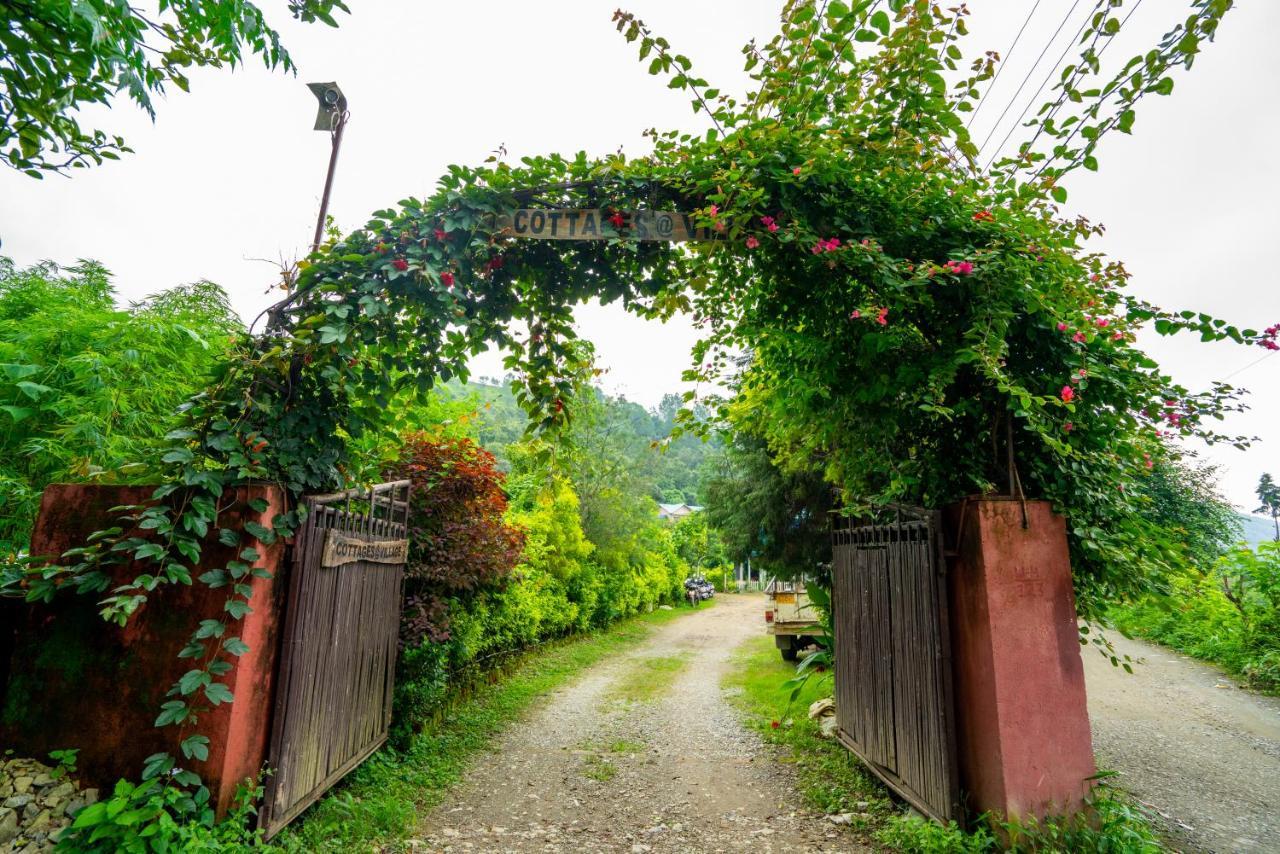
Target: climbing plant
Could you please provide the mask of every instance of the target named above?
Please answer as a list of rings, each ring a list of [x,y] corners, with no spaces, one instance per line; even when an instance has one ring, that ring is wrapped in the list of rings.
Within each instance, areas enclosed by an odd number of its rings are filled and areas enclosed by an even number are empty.
[[[56,565],[9,570],[10,585],[37,602],[67,588],[100,597],[103,618],[124,624],[153,590],[188,582],[208,536],[242,549],[240,558],[197,579],[228,591],[225,620],[202,622],[181,654],[197,663],[174,687],[156,724],[179,728],[184,758],[204,758],[198,716],[232,697],[221,679],[244,649],[231,627],[251,608],[245,579],[261,545],[293,531],[299,511],[279,514],[273,527],[225,528],[230,492],[245,483],[278,483],[292,496],[343,485],[353,469],[351,444],[387,428],[387,404],[398,394],[466,374],[467,358],[488,346],[504,347],[534,429],[554,432],[568,421],[581,350],[573,343],[572,306],[593,296],[654,318],[690,310],[703,331],[688,378],[709,383],[734,377],[739,391],[718,412],[763,440],[780,466],[819,463],[848,506],[901,500],[935,506],[995,487],[1050,498],[1069,519],[1082,610],[1134,591],[1164,554],[1132,504],[1132,486],[1153,463],[1170,455],[1169,434],[1244,442],[1212,431],[1211,422],[1238,403],[1238,391],[1222,384],[1197,393],[1174,384],[1133,342],[1140,326],[1267,346],[1277,338],[1192,312],[1170,313],[1128,295],[1125,267],[1086,249],[1096,225],[1060,212],[1071,170],[1095,167],[1096,146],[1111,130],[1131,131],[1136,103],[1150,93],[1169,94],[1175,69],[1189,66],[1230,6],[1226,0],[1199,0],[1158,45],[1100,82],[1100,51],[1120,28],[1121,0],[1100,0],[1081,38],[1082,49],[1016,154],[984,169],[963,120],[994,73],[989,54],[964,66],[965,11],[920,0],[787,0],[775,39],[743,48],[754,90],[735,96],[698,77],[691,62],[637,18],[619,10],[613,20],[651,72],[690,98],[704,131],[651,131],[652,151],[643,157],[556,155],[449,168],[432,197],[377,212],[364,228],[327,244],[300,265],[286,298],[266,312],[260,332],[243,335],[209,388],[186,403],[158,467],[155,497]],[[616,236],[592,242],[518,241],[497,215],[522,207],[603,209]],[[716,239],[683,245],[629,239],[631,211],[686,211]],[[197,782],[176,755],[154,756],[143,776]],[[134,581],[110,587],[110,566],[138,561],[146,568]]]

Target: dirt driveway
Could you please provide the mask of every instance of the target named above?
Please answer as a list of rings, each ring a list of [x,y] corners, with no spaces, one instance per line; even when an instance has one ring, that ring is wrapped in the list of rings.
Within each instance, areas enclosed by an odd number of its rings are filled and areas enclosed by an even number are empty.
[[[757,736],[744,728],[719,687],[734,647],[761,631],[762,598],[726,595],[715,606],[664,625],[639,649],[596,665],[514,727],[471,770],[465,783],[427,817],[418,834],[428,850],[502,852],[843,852],[863,850],[838,827],[802,809],[787,765],[778,763]]]
[[[1091,650],[1083,652],[1095,750],[1100,766],[1120,772],[1119,783],[1157,811],[1168,827],[1170,843],[1185,851],[1222,852],[1280,852],[1280,700],[1245,692],[1220,670],[1156,646],[1125,639],[1117,634],[1112,638],[1119,651],[1143,662],[1131,677]]]

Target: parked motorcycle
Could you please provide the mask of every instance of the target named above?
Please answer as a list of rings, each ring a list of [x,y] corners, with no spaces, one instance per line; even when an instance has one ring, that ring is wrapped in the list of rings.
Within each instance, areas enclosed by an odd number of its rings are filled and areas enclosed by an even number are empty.
[[[692,606],[696,606],[698,602],[708,600],[714,597],[715,593],[714,585],[701,576],[691,576],[685,580],[686,597]]]

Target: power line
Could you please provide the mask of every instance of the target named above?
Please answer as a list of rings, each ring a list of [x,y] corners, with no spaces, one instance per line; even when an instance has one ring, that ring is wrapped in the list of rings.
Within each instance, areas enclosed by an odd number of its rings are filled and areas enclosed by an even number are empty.
[[[1011,45],[1004,55],[1004,58],[980,99],[978,104],[966,123],[966,128],[971,125],[1010,60],[1027,26],[1040,4],[1041,0],[1036,1],[1023,23]]]
[[[1259,358],[1223,378],[1222,383],[1244,372],[1277,354],[1278,351],[1271,351]]]
[[[1089,16],[1086,16],[1076,34],[1066,45],[1059,58],[1050,68],[1048,73],[1009,130],[994,151],[985,168],[989,169],[995,158],[1011,136],[1016,128],[1020,126],[1024,117],[1064,59],[1066,55],[1082,34],[1089,20]],[[1052,45],[1078,5],[1080,0],[1075,0],[1055,32],[1036,61],[1028,72],[1024,80],[980,147],[984,149],[996,131],[1004,116],[1016,100],[1023,87],[1037,67],[1045,54]]]

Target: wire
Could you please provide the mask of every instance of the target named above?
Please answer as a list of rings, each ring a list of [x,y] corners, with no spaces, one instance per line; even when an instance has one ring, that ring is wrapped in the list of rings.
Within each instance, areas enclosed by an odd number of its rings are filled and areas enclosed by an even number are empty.
[[[1278,351],[1271,351],[1254,361],[1248,364],[1223,378],[1222,383],[1244,372],[1277,354]]]
[[[1037,10],[1041,0],[1037,0],[1023,23],[1011,45],[1004,55],[1003,59],[994,76],[984,92],[973,112],[966,123],[966,127],[970,126],[978,114],[990,93],[997,83],[1000,76],[1010,60],[1027,26]]]
[[[1080,37],[1089,21],[1089,16],[1086,16],[1076,34],[1067,44],[1057,61],[1050,68],[1048,73],[1009,130],[994,151],[985,168],[989,169],[999,151],[1004,147],[1016,128],[1020,126],[1025,115],[1059,67],[1067,53]],[[1023,81],[1023,86],[1038,66],[1041,59],[1056,40],[1061,30],[1080,2],[1075,0],[1062,22]],[[1021,84],[1007,106],[980,147],[984,148],[997,129],[1005,114],[1017,99],[1017,95],[1023,89]]]

